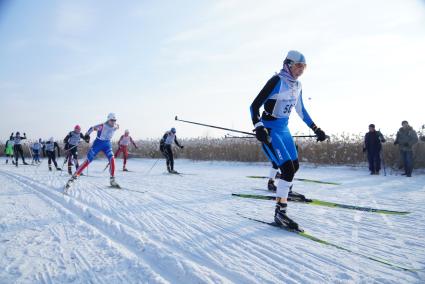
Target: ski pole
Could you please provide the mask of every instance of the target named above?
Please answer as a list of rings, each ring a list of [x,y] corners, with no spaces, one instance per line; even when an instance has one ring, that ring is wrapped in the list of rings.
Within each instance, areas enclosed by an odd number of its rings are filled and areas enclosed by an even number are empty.
[[[175,120],[178,121],[187,123],[192,124],[208,127],[217,129],[229,131],[237,133],[245,134],[251,136],[245,137],[227,137],[230,138],[255,138],[255,133],[252,133],[238,130],[211,125],[202,123],[184,120],[179,119],[178,116],[175,116]],[[314,135],[295,135],[294,138],[315,138],[318,136]]]
[[[148,175],[151,171],[156,165],[160,159],[161,158],[158,158],[151,167],[145,174],[146,175]]]
[[[251,136],[237,136],[229,135],[225,135],[225,138],[238,139],[252,139],[257,137]],[[316,138],[316,135],[293,135],[295,136],[291,136],[294,138]]]
[[[229,131],[237,133],[246,134],[246,135],[255,136],[255,134],[254,133],[237,130],[233,129],[216,126],[202,123],[195,122],[184,120],[179,119],[178,116],[175,116],[175,120],[181,122],[203,126],[217,129]]]

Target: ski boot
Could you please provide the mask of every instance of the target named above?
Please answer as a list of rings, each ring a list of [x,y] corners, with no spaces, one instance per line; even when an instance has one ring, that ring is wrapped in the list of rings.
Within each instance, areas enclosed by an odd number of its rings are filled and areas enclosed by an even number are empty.
[[[178,172],[173,169],[171,169],[170,172],[172,174],[181,174]]]
[[[51,166],[48,167],[50,172],[51,170],[52,172],[52,167]]]
[[[72,166],[68,166],[68,174],[72,176]]]
[[[269,179],[268,184],[267,186],[269,191],[276,192],[277,188],[275,184],[274,185],[274,181],[273,179]]]
[[[8,160],[6,160],[6,166],[8,164]]]
[[[115,177],[110,177],[110,183],[111,187],[116,188],[121,188],[119,184],[115,181]]]
[[[24,161],[23,164],[24,165],[30,165],[28,163]]]
[[[77,178],[76,174],[75,176],[74,174],[68,181],[65,186],[64,194],[65,192],[66,194],[68,190],[76,180]]]
[[[170,166],[168,165],[167,164],[167,169],[168,173],[172,173],[172,170]]]
[[[58,167],[56,167],[57,172],[58,171],[62,171],[62,169]]]
[[[123,168],[124,173],[125,172],[128,172],[128,169],[127,168]]]
[[[289,218],[286,213],[287,205],[286,203],[282,203],[278,202],[280,203],[276,203],[276,206],[274,218],[276,224],[280,226],[285,227],[290,230],[301,232],[303,231],[296,222]]]

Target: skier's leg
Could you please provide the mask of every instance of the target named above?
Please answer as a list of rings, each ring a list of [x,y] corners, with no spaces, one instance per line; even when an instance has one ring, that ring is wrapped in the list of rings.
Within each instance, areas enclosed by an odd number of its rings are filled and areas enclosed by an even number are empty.
[[[52,160],[52,152],[50,151],[46,151],[46,152],[48,159],[48,166],[50,172],[52,170],[51,166]]]
[[[87,157],[83,164],[80,166],[74,174],[72,178],[75,179],[81,175],[84,170],[93,160],[98,153],[102,150],[102,146],[103,146],[100,141],[96,139],[92,146],[87,154]]]
[[[123,170],[127,168],[126,167],[128,156],[128,148],[126,147],[124,147],[123,152]]]
[[[170,165],[171,170],[174,171],[174,156],[173,152],[171,148],[171,145],[169,148]]]
[[[23,164],[27,164],[26,163],[24,155],[23,149],[21,145],[19,145],[19,151],[21,158],[23,162]]]
[[[381,167],[381,162],[380,151],[376,151],[375,156],[375,170],[376,174],[379,174]]]
[[[405,161],[406,175],[407,177],[411,177],[413,170],[413,152],[411,151],[405,151]]]
[[[374,166],[374,156],[372,152],[370,151],[368,151],[367,154],[369,168],[370,174],[374,174],[375,171]]]
[[[78,151],[77,147],[73,149],[71,154],[75,164],[75,168],[78,169],[79,165],[78,156]],[[71,160],[71,155],[70,158]]]

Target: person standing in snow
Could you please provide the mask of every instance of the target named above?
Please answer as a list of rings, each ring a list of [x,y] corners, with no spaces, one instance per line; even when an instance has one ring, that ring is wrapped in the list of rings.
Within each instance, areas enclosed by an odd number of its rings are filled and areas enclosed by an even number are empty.
[[[163,155],[166,159],[166,164],[168,173],[178,174],[178,172],[174,170],[174,155],[172,149],[173,142],[174,143],[179,147],[182,149],[185,147],[178,142],[176,134],[176,130],[173,126],[170,131],[166,131],[163,137],[160,141],[160,150]]]
[[[111,140],[116,130],[119,129],[119,125],[116,122],[116,117],[114,113],[110,113],[107,117],[107,121],[92,127],[88,130],[84,137],[85,141],[90,141],[90,134],[94,131],[98,132],[95,140],[87,155],[87,159],[85,161],[77,170],[74,174],[68,181],[65,187],[66,190],[70,188],[70,187],[81,174],[86,167],[90,164],[98,153],[102,151],[107,157],[109,161],[110,169],[110,185],[113,187],[119,188],[118,184],[115,180],[115,161],[113,153]]]
[[[292,189],[294,176],[299,168],[298,156],[295,144],[292,136],[288,128],[288,122],[292,109],[295,108],[298,114],[302,119],[315,133],[318,141],[325,141],[327,137],[324,131],[316,126],[304,107],[302,96],[302,90],[301,83],[297,80],[303,73],[306,67],[306,61],[304,55],[297,51],[289,51],[284,61],[282,70],[268,81],[250,106],[251,118],[254,126],[257,139],[262,143],[264,151],[269,160],[277,165],[281,172],[281,174],[276,186],[276,204],[274,218],[276,223],[294,230],[300,230],[298,224],[287,216],[287,204],[289,191]],[[264,105],[264,111],[260,117],[260,108]]]
[[[28,139],[26,137],[26,136],[25,132],[23,137],[22,135],[21,137],[20,132],[16,132],[15,136],[13,136],[14,149],[15,159],[15,166],[18,167],[18,163],[19,155],[20,155],[24,165],[28,165],[25,160],[24,153],[23,155],[22,140]]]
[[[14,154],[13,150],[14,146],[13,137],[14,133],[12,133],[7,141],[6,140],[4,152],[6,156],[6,164],[8,164],[9,158],[11,159],[13,164],[15,164],[14,159]]]
[[[48,165],[49,171],[52,171],[52,166],[51,168],[52,161],[54,165],[56,169],[56,170],[61,171],[62,169],[58,167],[56,159],[56,155],[55,150],[57,150],[58,157],[60,157],[60,148],[57,142],[55,142],[53,137],[52,137],[46,142],[45,143],[45,148],[46,154],[48,158]]]
[[[118,142],[118,148],[115,154],[116,159],[122,151],[123,155],[123,171],[128,171],[126,167],[126,165],[128,157],[128,147],[130,144],[131,143],[137,150],[138,148],[131,136],[129,135],[129,131],[130,130],[126,129],[124,135],[121,136]]]
[[[37,163],[41,163],[40,160],[40,152],[42,148],[41,137],[39,140],[35,142],[31,145],[31,149],[33,153],[33,159],[31,164]]]
[[[404,166],[405,172],[403,175],[410,177],[412,176],[413,166],[413,147],[418,141],[418,136],[415,130],[411,127],[407,121],[403,121],[402,126],[397,133],[396,139],[393,145],[399,145],[400,155],[402,161]]]
[[[82,139],[89,143],[89,140],[86,140],[84,136],[81,132],[81,128],[78,124],[74,128],[74,130],[69,132],[67,136],[64,139],[65,149],[66,155],[64,164],[67,160],[68,164],[68,172],[71,176],[72,174],[72,163],[74,162],[76,170],[79,168],[78,153],[78,146],[81,140]]]
[[[373,175],[378,175],[381,167],[381,158],[382,144],[386,141],[384,137],[380,131],[376,131],[374,124],[369,124],[369,132],[365,135],[363,152],[367,152],[370,174]]]

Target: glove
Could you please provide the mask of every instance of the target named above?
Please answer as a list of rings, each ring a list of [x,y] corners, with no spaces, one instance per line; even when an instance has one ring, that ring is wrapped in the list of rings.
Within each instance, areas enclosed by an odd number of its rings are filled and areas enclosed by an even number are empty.
[[[268,131],[265,127],[261,125],[262,126],[257,126],[255,129],[255,133],[257,140],[258,140],[263,143],[269,143],[271,139],[270,138]]]
[[[327,136],[326,136],[325,132],[315,125],[315,123],[312,123],[310,126],[310,127],[314,132],[317,137],[317,141],[318,141],[322,142],[326,140]]]
[[[314,131],[314,133],[315,133],[317,137],[317,141],[323,142],[324,141],[328,138],[327,137],[324,131],[320,128],[316,128]]]
[[[87,133],[84,137],[85,142],[88,143],[90,142],[90,137]]]
[[[399,143],[396,141],[395,140],[394,145],[397,145]]]
[[[183,146],[179,147],[182,149],[185,147]]]
[[[363,148],[363,153],[367,152],[366,151],[366,148]]]
[[[23,133],[23,136],[26,137],[26,133]]]

